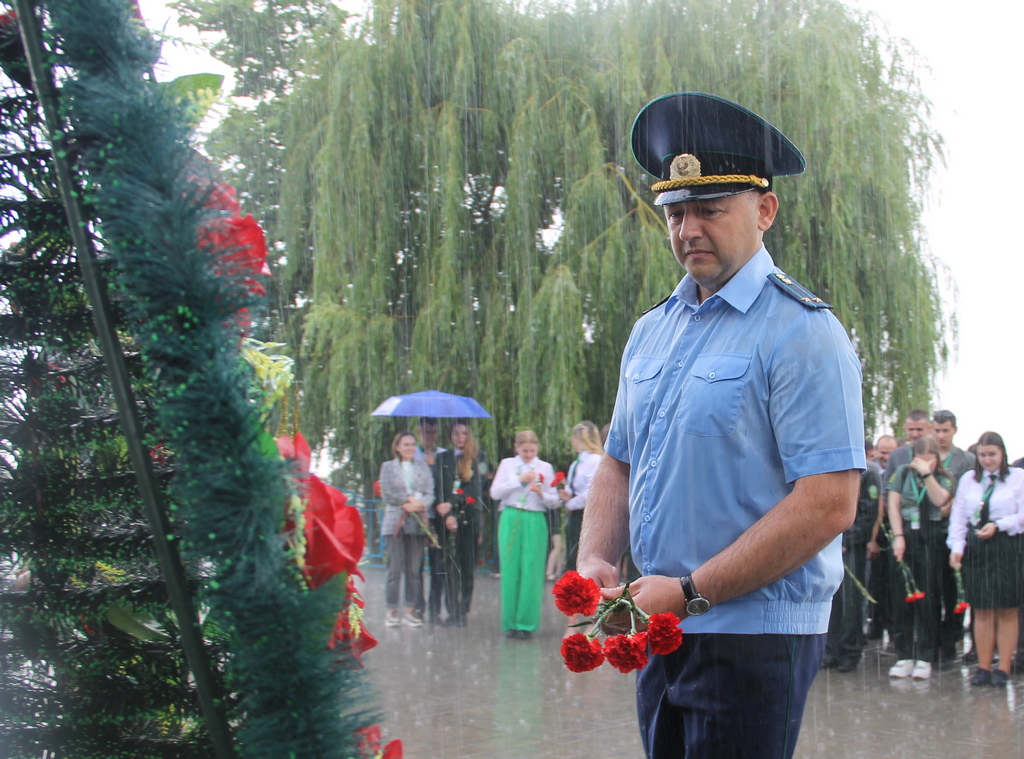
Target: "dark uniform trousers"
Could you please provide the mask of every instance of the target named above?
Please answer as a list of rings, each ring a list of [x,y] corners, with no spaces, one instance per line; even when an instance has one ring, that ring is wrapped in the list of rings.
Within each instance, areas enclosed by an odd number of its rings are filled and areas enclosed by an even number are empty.
[[[789,759],[793,754],[809,689],[822,662],[826,635],[755,635],[686,633],[681,648],[667,656],[654,655],[638,676],[637,696],[640,731],[648,759]]]

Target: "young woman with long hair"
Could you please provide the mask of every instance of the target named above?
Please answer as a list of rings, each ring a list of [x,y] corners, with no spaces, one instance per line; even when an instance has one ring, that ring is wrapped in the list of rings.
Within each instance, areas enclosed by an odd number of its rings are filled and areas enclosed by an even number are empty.
[[[972,678],[972,685],[1006,686],[1018,636],[1018,608],[1024,604],[1024,585],[1020,535],[1024,532],[1024,470],[1008,466],[1005,445],[999,433],[984,432],[977,443],[975,468],[961,477],[952,509],[947,544],[951,552],[949,562],[954,569],[962,569],[966,599],[972,609],[974,638],[977,649],[978,668]],[[992,670],[993,654],[998,647],[1000,668]]]

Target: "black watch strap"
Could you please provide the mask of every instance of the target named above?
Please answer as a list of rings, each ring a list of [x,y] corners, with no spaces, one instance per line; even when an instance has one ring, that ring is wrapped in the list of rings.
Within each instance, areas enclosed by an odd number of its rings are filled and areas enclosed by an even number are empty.
[[[693,616],[698,616],[707,612],[710,607],[710,603],[700,593],[694,585],[691,575],[687,575],[680,578],[680,583],[686,603],[686,610],[688,615]]]

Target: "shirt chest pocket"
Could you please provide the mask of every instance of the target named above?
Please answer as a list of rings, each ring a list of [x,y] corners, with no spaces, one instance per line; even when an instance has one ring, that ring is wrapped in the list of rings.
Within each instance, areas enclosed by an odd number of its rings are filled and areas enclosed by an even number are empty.
[[[627,398],[629,417],[639,426],[644,426],[650,413],[651,403],[656,385],[665,364],[665,358],[640,356],[632,358],[628,363],[625,374],[626,386],[628,390]]]
[[[727,436],[734,433],[737,426],[743,391],[749,376],[750,356],[737,354],[709,354],[699,356],[695,361],[683,386],[679,419],[683,432],[703,436]]]

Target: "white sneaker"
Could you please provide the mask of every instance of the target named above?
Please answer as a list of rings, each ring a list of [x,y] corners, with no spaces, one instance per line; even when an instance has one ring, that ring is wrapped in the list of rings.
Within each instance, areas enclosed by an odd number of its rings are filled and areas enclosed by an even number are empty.
[[[895,678],[905,678],[911,675],[915,668],[915,661],[907,659],[908,660],[898,660],[889,670],[889,676]]]
[[[930,662],[919,660],[913,666],[912,676],[914,679],[925,680],[929,679],[932,671],[932,666]]]
[[[385,623],[387,627],[397,627],[401,625],[401,617],[399,611],[396,609],[389,609],[387,613]]]

